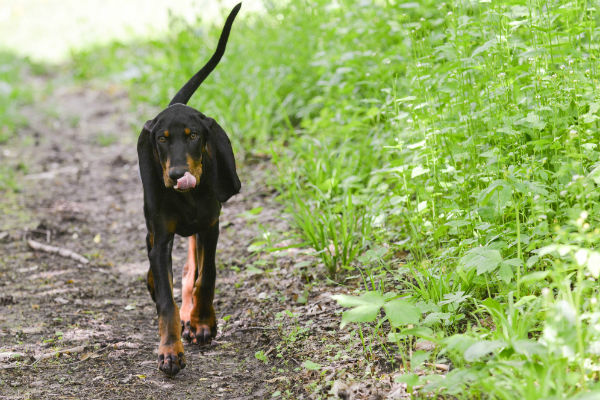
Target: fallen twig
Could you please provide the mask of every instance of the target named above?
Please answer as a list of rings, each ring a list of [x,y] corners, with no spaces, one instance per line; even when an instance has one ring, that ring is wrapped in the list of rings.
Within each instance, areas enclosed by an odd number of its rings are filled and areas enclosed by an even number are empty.
[[[33,363],[28,366],[32,367],[35,366],[37,363],[43,360],[59,356],[65,354],[72,354],[81,352],[85,351],[86,347],[87,346],[76,346],[76,347],[60,350],[50,352],[42,354],[38,355],[40,356],[35,357],[36,359]]]
[[[426,367],[427,366],[433,367],[439,370],[445,371],[449,371],[450,367],[450,366],[446,364],[434,363],[425,363]]]
[[[243,331],[262,330],[276,330],[279,328],[275,327],[256,326],[247,326],[249,327],[244,327],[236,328],[235,331]]]
[[[65,258],[69,258],[79,262],[82,264],[88,264],[90,261],[81,255],[70,250],[40,243],[30,239],[26,241],[32,249],[58,255]]]

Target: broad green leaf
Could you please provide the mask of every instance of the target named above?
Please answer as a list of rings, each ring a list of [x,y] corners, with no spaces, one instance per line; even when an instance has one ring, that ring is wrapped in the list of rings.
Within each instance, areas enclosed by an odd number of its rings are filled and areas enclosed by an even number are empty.
[[[415,324],[419,322],[421,314],[418,308],[414,305],[403,299],[394,299],[394,300],[387,302],[383,307],[392,327],[398,327],[410,324]]]
[[[332,296],[341,306],[354,308],[348,310],[343,313],[341,326],[343,327],[350,322],[371,322],[376,319],[379,312],[385,301],[383,296],[379,292],[371,291],[373,292],[368,292],[358,297],[343,295],[336,295]]]
[[[429,170],[428,168],[424,168],[420,165],[418,165],[412,170],[411,174],[411,178],[414,178],[427,173],[429,172]]]
[[[530,359],[533,355],[543,355],[546,351],[546,347],[536,341],[528,339],[520,339],[513,342],[513,347],[516,352],[524,355]]]
[[[411,388],[419,383],[419,376],[415,374],[402,374],[404,375],[399,375],[394,378],[394,381],[398,383],[406,383],[409,389],[410,388]]]
[[[372,304],[379,304],[379,308],[383,305],[384,301],[384,297],[380,293],[376,291],[370,291],[358,296],[353,296],[341,294],[331,296],[340,306],[345,307],[353,307]]]
[[[379,315],[380,306],[372,305],[363,305],[351,309],[342,313],[342,319],[341,328],[351,322],[362,322],[360,323],[372,322],[376,320],[378,313]]]
[[[505,262],[502,262],[499,269],[498,268],[497,274],[498,278],[504,282],[505,283],[510,283],[514,277],[514,273],[511,265]]]
[[[479,341],[470,346],[464,353],[464,357],[466,361],[470,362],[479,360],[488,354],[493,353],[507,345],[502,341],[497,340],[493,341],[483,340],[484,341]]]
[[[413,370],[418,367],[429,358],[430,355],[429,352],[423,351],[414,351],[411,357],[411,365],[410,363],[411,370]]]
[[[477,341],[475,339],[464,334],[456,334],[449,337],[443,339],[442,342],[447,350],[451,351],[455,351],[461,354],[463,353],[471,346]]]
[[[468,269],[476,268],[478,275],[495,270],[503,260],[499,251],[497,250],[485,247],[477,247],[468,251],[461,259],[461,263]]]
[[[519,125],[523,125],[533,129],[540,130],[545,129],[543,128],[547,125],[546,124],[541,117],[533,112],[529,112],[527,116],[528,117],[523,118],[517,122]]]
[[[451,317],[452,313],[432,312],[427,315],[423,321],[423,324],[428,325],[430,325],[442,322],[447,320]]]

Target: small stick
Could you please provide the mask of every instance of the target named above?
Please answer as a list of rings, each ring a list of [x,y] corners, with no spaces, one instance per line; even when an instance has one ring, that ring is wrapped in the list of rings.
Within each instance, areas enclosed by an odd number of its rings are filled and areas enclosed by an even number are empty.
[[[36,359],[34,363],[30,364],[30,366],[34,366],[35,365],[40,361],[50,358],[65,354],[70,354],[77,353],[85,351],[86,347],[87,346],[76,346],[76,347],[45,353],[40,355],[36,357]]]
[[[449,371],[450,368],[449,365],[445,364],[433,363],[425,363],[425,365],[434,367],[439,370],[445,371]]]
[[[40,243],[30,239],[26,241],[32,249],[58,255],[65,258],[69,258],[79,262],[82,264],[88,264],[89,260],[79,254],[74,252],[67,249],[61,248]]]

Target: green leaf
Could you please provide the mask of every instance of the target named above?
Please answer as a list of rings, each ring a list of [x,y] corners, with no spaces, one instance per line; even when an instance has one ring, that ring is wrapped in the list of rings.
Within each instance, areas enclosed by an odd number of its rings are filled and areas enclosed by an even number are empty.
[[[367,292],[358,297],[345,295],[336,295],[332,296],[341,306],[346,307],[353,307],[353,308],[343,313],[341,327],[343,327],[350,322],[371,322],[375,320],[379,312],[385,301],[383,296],[378,292],[373,291],[371,292]]]
[[[478,201],[482,206],[486,206],[489,202],[495,208],[503,208],[507,205],[511,198],[513,189],[511,185],[507,182],[503,180],[495,180],[484,190],[479,193],[478,197]]]
[[[429,313],[423,321],[423,324],[428,325],[430,325],[442,322],[448,320],[452,315],[451,313],[433,312]]]
[[[497,340],[493,341],[483,340],[484,341],[479,341],[471,345],[464,353],[464,357],[466,361],[470,362],[479,360],[488,354],[493,353],[507,345],[502,341]]]
[[[471,346],[475,343],[475,339],[464,334],[456,334],[449,337],[443,339],[442,341],[445,346],[446,350],[450,351],[454,351],[462,354]]]
[[[384,297],[378,292],[374,291],[370,291],[365,293],[360,296],[353,296],[341,294],[331,296],[340,306],[345,307],[352,307],[375,303],[379,302],[381,307],[384,302]]]
[[[533,112],[529,112],[527,116],[527,117],[524,118],[518,121],[517,124],[529,127],[530,128],[538,130],[543,130],[546,125],[546,124],[539,115],[538,115]]]
[[[540,356],[546,353],[546,347],[536,341],[528,339],[522,339],[516,340],[513,344],[513,348],[518,354],[522,354],[529,358],[535,355],[539,355]]]
[[[503,262],[502,262],[499,269],[498,270],[497,274],[499,279],[508,284],[513,280],[514,274],[512,267],[509,263]]]
[[[421,315],[421,313],[416,306],[403,299],[398,298],[386,303],[383,307],[391,325],[394,327],[404,326],[410,324],[415,324],[419,322]]]
[[[430,355],[429,352],[423,351],[414,351],[411,357],[410,364],[411,370],[414,370],[421,365],[428,359]]]
[[[260,361],[267,363],[268,362],[268,358],[264,353],[262,350],[260,351],[255,352],[255,358]]]
[[[544,280],[549,274],[549,271],[537,271],[526,275],[521,278],[521,283],[526,283],[540,281]]]
[[[597,185],[600,185],[600,165],[595,168],[588,174],[588,178],[593,180]]]
[[[424,168],[420,165],[418,165],[412,170],[411,177],[412,178],[414,178],[427,173],[429,172],[429,170],[428,168]]]
[[[302,364],[303,367],[308,370],[319,370],[323,367],[320,364],[313,362],[310,360],[305,360]]]
[[[503,260],[500,251],[486,247],[477,247],[468,251],[461,259],[461,263],[468,269],[476,268],[478,275],[495,270]]]
[[[410,391],[412,387],[418,384],[419,380],[419,376],[415,374],[402,374],[402,375],[395,376],[394,381],[398,383],[406,383],[409,390]]]

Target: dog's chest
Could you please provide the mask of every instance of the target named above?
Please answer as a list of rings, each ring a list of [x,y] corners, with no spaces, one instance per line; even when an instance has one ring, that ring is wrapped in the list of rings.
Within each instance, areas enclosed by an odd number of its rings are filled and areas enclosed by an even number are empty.
[[[188,236],[197,233],[201,233],[205,231],[215,223],[220,213],[220,205],[218,201],[201,196],[185,196],[185,197],[174,200],[170,207],[168,207],[170,218],[175,224],[175,233],[182,236]]]

